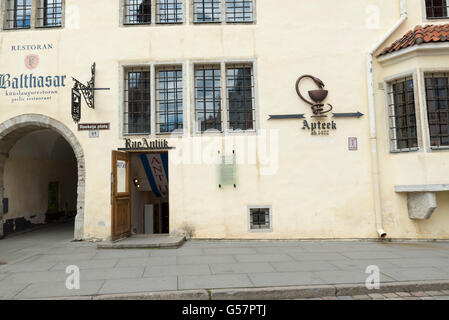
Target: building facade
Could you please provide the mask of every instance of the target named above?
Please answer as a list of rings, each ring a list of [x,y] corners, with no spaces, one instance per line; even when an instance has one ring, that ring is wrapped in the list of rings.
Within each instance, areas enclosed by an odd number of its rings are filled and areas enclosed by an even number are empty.
[[[0,153],[0,236],[66,216],[75,216],[74,238],[111,240],[135,234],[184,233],[196,238],[233,239],[318,239],[371,238],[447,239],[449,235],[449,17],[447,0],[349,0],[341,1],[255,0],[2,0],[0,23]]]

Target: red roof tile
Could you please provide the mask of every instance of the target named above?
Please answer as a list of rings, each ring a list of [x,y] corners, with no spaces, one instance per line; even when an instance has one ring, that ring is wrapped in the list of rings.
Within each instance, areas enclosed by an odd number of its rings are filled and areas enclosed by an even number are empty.
[[[378,56],[382,56],[383,55],[401,50],[415,45],[419,45],[423,43],[440,42],[444,42],[449,41],[449,24],[445,24],[441,25],[437,25],[417,26],[412,30],[408,32],[400,39],[396,41],[390,46],[385,48]]]

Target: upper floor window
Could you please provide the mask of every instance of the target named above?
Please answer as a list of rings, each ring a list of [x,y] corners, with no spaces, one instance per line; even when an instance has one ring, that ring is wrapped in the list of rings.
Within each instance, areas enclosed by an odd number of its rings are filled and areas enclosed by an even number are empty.
[[[183,23],[183,4],[184,0],[157,0],[157,8],[156,12],[157,18],[157,23],[165,24],[176,23]]]
[[[253,0],[226,0],[226,22],[253,22]]]
[[[26,29],[30,28],[31,24],[31,6],[32,0],[7,0],[6,4],[5,17],[5,29]]]
[[[151,24],[151,0],[125,0],[124,4],[125,8],[124,24]]]
[[[62,26],[62,13],[63,5],[62,0],[40,0],[40,4],[38,8],[37,17],[37,27],[57,27]]]
[[[124,125],[125,133],[130,134],[149,134],[151,125],[151,85],[150,70],[143,68],[127,69],[125,73],[124,114]]]
[[[194,16],[194,22],[221,22],[221,0],[193,0]]]
[[[430,144],[432,148],[449,147],[449,79],[449,74],[445,73],[430,73],[425,75],[425,87],[426,91],[427,113],[430,137]]]
[[[448,8],[449,8],[447,0],[426,0],[425,5],[426,3],[426,12],[427,18],[431,19],[434,18],[448,18]]]
[[[255,114],[253,69],[251,65],[229,65],[226,67],[227,89],[228,111],[228,128],[232,130],[255,130]]]
[[[397,80],[389,84],[390,89],[388,110],[389,116],[390,139],[393,151],[407,151],[418,148],[416,112],[415,105],[414,84],[412,76],[404,79]]]
[[[157,133],[170,133],[184,129],[183,128],[183,91],[182,68],[174,66],[165,67],[159,68],[156,73],[156,119]]]

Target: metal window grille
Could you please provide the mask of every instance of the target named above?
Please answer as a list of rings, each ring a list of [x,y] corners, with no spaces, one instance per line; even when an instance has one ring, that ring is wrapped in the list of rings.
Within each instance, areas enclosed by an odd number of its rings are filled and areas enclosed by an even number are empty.
[[[268,208],[251,208],[250,211],[250,228],[251,230],[264,229],[269,229],[271,228],[270,223],[270,209]]]
[[[8,0],[6,8],[6,29],[26,29],[30,28],[31,22],[31,0]]]
[[[182,72],[181,68],[168,67],[157,70],[156,87],[156,97],[157,107],[156,114],[158,133],[169,133],[183,129],[183,93]]]
[[[228,121],[229,129],[236,130],[255,130],[254,88],[253,69],[251,66],[243,65],[228,65],[226,69],[227,85],[228,115]]]
[[[226,12],[227,22],[253,22],[253,0],[226,0]]]
[[[194,8],[194,22],[220,22],[221,18],[221,0],[194,0],[193,4]]]
[[[222,131],[221,104],[221,77],[220,66],[198,66],[195,70],[195,100],[196,120],[199,131],[203,132],[209,130],[215,130]]]
[[[124,7],[124,24],[151,24],[151,0],[125,0]]]
[[[129,134],[149,134],[151,126],[151,79],[149,70],[135,68],[137,69],[130,69],[125,72],[125,92],[124,96],[125,100],[124,122],[125,132]]]
[[[447,147],[449,146],[449,98],[448,94],[449,90],[449,73],[433,73],[431,74],[426,74],[425,77],[426,97],[428,122],[430,135],[430,143],[432,148]]]
[[[448,5],[447,0],[426,0],[426,10],[427,18],[447,18],[448,16],[448,10],[449,6]]]
[[[157,23],[168,23],[166,24],[175,23],[183,23],[183,0],[157,0]]]
[[[40,5],[37,9],[37,25],[40,27],[58,27],[62,26],[62,15],[63,5],[62,0],[41,0]]]
[[[389,116],[390,136],[390,140],[395,150],[404,151],[418,148],[415,102],[413,78],[407,76],[407,78],[395,81],[390,84],[389,101]]]

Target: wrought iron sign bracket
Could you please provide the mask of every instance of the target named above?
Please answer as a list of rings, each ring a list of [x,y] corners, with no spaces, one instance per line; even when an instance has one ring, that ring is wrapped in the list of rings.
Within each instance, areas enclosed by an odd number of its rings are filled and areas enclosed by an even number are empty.
[[[85,101],[89,108],[95,109],[95,94],[94,96],[95,91],[104,90],[110,90],[110,88],[95,88],[95,74],[96,66],[95,61],[91,68],[91,78],[86,85],[82,83],[73,77],[72,78],[74,82],[74,86],[72,89],[72,116],[73,120],[77,123],[81,120],[81,93],[83,96]]]

